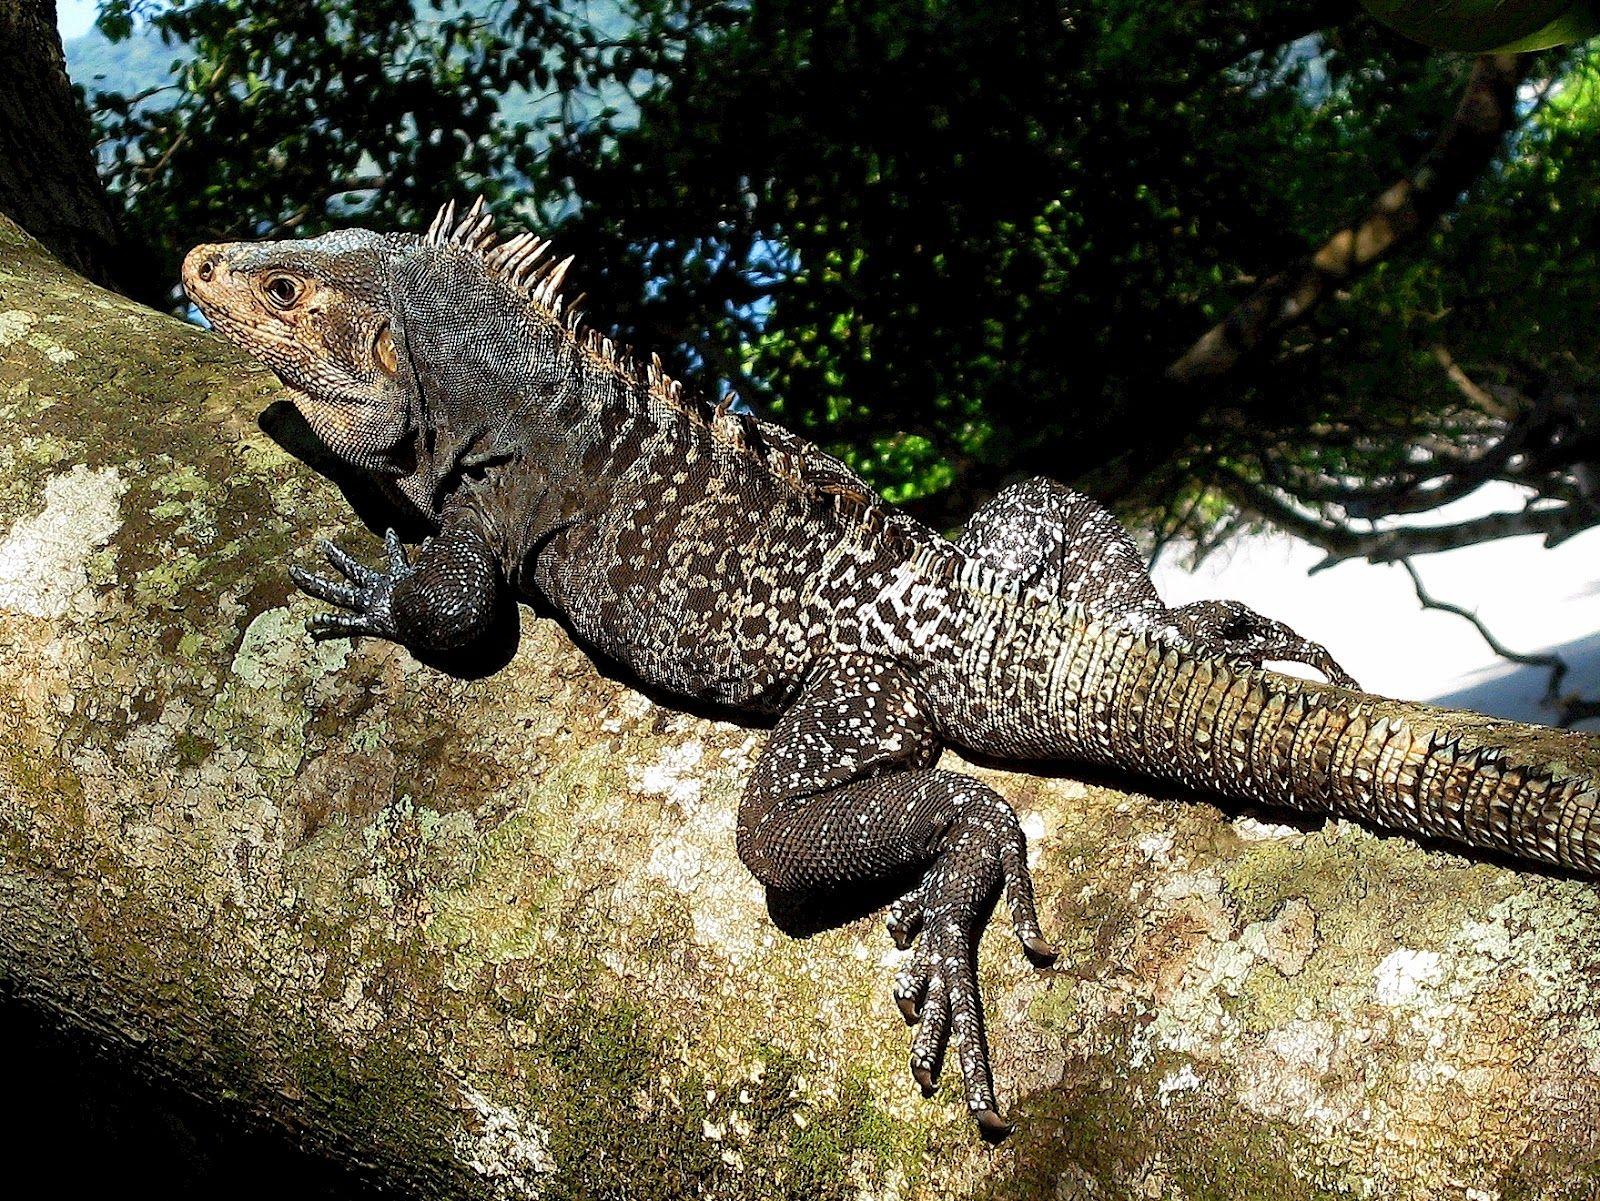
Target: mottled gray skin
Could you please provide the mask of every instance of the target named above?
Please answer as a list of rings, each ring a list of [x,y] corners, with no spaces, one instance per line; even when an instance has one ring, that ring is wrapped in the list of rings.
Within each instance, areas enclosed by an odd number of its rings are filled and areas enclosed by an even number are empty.
[[[337,454],[385,479],[438,528],[412,560],[391,535],[389,568],[375,572],[330,549],[342,582],[296,572],[303,588],[343,609],[312,620],[318,636],[378,635],[430,654],[481,638],[508,597],[522,598],[561,617],[579,640],[660,690],[778,718],[738,814],[738,853],[767,887],[798,900],[895,884],[908,891],[890,910],[890,933],[916,950],[895,980],[896,999],[915,1031],[911,1071],[930,1092],[953,1037],[969,1109],[986,1137],[1004,1137],[989,1068],[975,969],[976,941],[1001,894],[1025,951],[1041,965],[1055,956],[1040,934],[1022,834],[1010,805],[979,781],[933,767],[945,743],[999,758],[1101,761],[1242,798],[1342,813],[1594,870],[1600,853],[1589,831],[1594,784],[1463,747],[1446,722],[1428,730],[1372,717],[1354,693],[1254,670],[1265,657],[1299,658],[1348,683],[1324,649],[1230,602],[1169,612],[1156,596],[1127,537],[1098,507],[1047,481],[1033,481],[997,497],[954,546],[888,506],[841,464],[778,427],[690,398],[655,365],[637,370],[560,302],[562,273],[527,236],[498,245],[478,208],[458,224],[448,209],[424,238],[350,231],[305,242],[196,247],[184,265],[188,292],[220,331],[267,361],[300,394],[306,418]]]

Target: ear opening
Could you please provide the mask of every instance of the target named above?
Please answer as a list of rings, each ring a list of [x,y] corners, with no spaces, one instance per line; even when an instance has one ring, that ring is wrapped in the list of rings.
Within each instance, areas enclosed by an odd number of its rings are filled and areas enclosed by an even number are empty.
[[[394,340],[390,323],[386,321],[379,326],[373,341],[373,356],[381,370],[391,376],[396,376],[400,373],[399,355]]]

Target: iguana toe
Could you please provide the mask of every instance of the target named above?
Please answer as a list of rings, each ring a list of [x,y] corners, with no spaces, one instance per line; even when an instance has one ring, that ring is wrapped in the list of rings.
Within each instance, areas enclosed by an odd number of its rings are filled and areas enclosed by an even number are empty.
[[[972,1116],[978,1127],[980,1134],[986,1141],[998,1144],[1015,1131],[1015,1125],[1004,1120],[993,1109],[978,1109],[972,1111]]]
[[[897,948],[901,950],[908,950],[923,927],[925,917],[923,903],[923,884],[918,884],[914,889],[895,901],[890,905],[886,920],[886,927]]]
[[[344,583],[295,566],[289,572],[294,584],[310,595],[349,612],[317,613],[307,621],[307,629],[315,640],[365,636],[396,639],[400,636],[390,608],[394,587],[414,571],[395,532],[391,528],[385,538],[389,570],[381,572],[367,567],[332,542],[324,540],[321,545],[330,564],[349,582]]]
[[[1035,966],[1040,968],[1052,966],[1057,960],[1059,956],[1059,950],[1039,936],[1022,939],[1023,947],[1030,960]]]

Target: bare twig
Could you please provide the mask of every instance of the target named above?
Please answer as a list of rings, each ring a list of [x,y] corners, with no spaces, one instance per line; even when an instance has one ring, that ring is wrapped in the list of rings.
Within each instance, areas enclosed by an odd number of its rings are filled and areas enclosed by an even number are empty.
[[[1328,557],[1312,570],[1322,570],[1349,559],[1364,558],[1372,562],[1394,562],[1416,554],[1436,553],[1509,537],[1538,533],[1550,546],[1593,524],[1590,516],[1569,503],[1540,508],[1529,506],[1514,512],[1497,512],[1444,525],[1362,530],[1351,527],[1348,523],[1306,511],[1271,488],[1255,482],[1234,469],[1225,467],[1218,469],[1218,483],[1236,503],[1326,551]]]
[[[1410,557],[1397,560],[1412,581],[1415,594],[1424,608],[1447,612],[1459,616],[1470,623],[1486,643],[1498,656],[1520,664],[1547,668],[1551,673],[1545,695],[1547,700],[1554,697],[1558,688],[1568,671],[1568,666],[1561,657],[1552,653],[1527,653],[1514,651],[1499,640],[1475,612],[1464,607],[1435,597],[1427,591]]]
[[[1600,716],[1600,699],[1585,698],[1575,693],[1561,695],[1560,688],[1570,670],[1569,664],[1559,655],[1552,652],[1516,652],[1499,640],[1475,612],[1457,604],[1439,599],[1427,591],[1418,572],[1408,557],[1397,560],[1410,578],[1417,598],[1424,608],[1450,613],[1467,620],[1496,655],[1515,663],[1544,668],[1549,672],[1541,704],[1556,711],[1558,725],[1564,728],[1583,720]]]

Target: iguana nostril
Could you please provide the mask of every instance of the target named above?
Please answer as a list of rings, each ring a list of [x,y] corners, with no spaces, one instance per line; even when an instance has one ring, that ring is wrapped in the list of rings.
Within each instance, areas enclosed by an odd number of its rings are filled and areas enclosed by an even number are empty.
[[[185,256],[181,270],[181,276],[185,283],[194,283],[207,284],[212,283],[219,275],[224,256],[223,248],[210,244],[202,244],[192,248]]]

